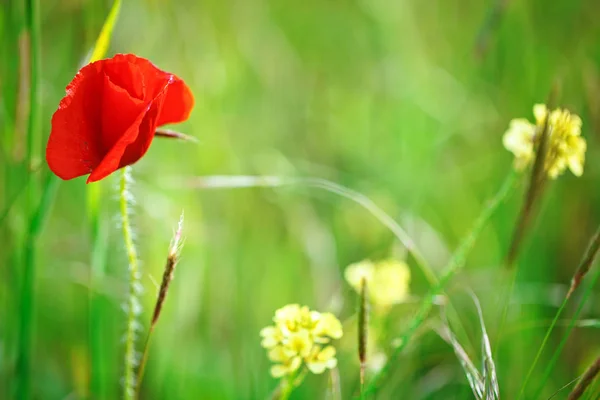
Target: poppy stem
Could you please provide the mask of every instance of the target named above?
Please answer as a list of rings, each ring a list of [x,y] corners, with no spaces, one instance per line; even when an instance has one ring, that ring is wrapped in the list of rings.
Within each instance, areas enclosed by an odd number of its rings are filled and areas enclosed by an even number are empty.
[[[136,332],[138,324],[136,319],[140,312],[141,307],[137,297],[141,289],[141,285],[137,252],[133,239],[132,229],[130,223],[129,205],[130,193],[128,189],[128,185],[131,181],[130,172],[130,167],[124,167],[122,172],[119,189],[120,199],[120,211],[124,243],[128,258],[129,270],[129,287],[126,305],[127,317],[127,326],[125,339],[124,380],[124,399],[131,400],[135,398],[135,380],[136,352],[135,348]]]

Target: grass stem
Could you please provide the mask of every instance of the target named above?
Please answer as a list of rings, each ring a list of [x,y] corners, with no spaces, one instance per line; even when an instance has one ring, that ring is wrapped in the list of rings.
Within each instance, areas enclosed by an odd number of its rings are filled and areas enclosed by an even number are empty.
[[[129,286],[127,302],[127,324],[125,340],[124,378],[124,399],[131,400],[135,398],[135,390],[136,386],[135,381],[136,353],[135,347],[136,343],[137,317],[140,311],[140,305],[137,297],[141,288],[137,251],[134,243],[130,220],[129,205],[130,192],[128,188],[130,179],[130,167],[126,167],[121,170],[121,176],[119,189],[120,205],[120,213],[122,225],[122,232],[129,265]]]
[[[600,277],[600,268],[591,278],[587,288],[583,295],[567,329],[564,334],[551,359],[547,364],[545,371],[533,398],[540,398],[540,395],[553,370],[564,347],[585,305],[592,294],[596,283]]]
[[[446,266],[437,284],[433,286],[425,297],[415,316],[414,316],[407,329],[401,337],[399,346],[395,348],[384,366],[368,385],[365,390],[365,395],[372,395],[377,391],[385,378],[390,372],[392,366],[396,364],[397,358],[415,333],[427,317],[433,306],[434,300],[443,290],[452,277],[465,265],[467,256],[474,245],[479,235],[487,222],[505,199],[509,196],[515,186],[518,175],[513,169],[511,171],[496,194],[489,202],[477,219],[468,235],[464,237],[462,241]]]
[[[42,210],[36,209],[35,192],[33,185],[29,183],[26,202],[26,217],[29,222],[28,229],[23,248],[23,267],[20,291],[18,349],[16,371],[17,398],[26,399],[30,398],[31,352],[32,346],[34,306],[35,269],[37,240],[40,226],[38,222]],[[29,35],[30,50],[29,61],[29,113],[27,131],[26,166],[29,172],[32,168],[39,132],[39,87],[40,75],[39,71],[40,61],[40,32],[39,5],[38,0],[25,0],[25,28]],[[31,171],[26,178],[27,182],[32,181]]]

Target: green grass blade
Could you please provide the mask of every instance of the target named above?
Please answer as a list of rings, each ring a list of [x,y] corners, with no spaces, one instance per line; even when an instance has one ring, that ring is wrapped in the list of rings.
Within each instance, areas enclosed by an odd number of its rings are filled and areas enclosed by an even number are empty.
[[[29,398],[30,390],[29,383],[33,326],[33,322],[35,282],[36,243],[54,199],[59,182],[58,178],[52,174],[48,174],[42,192],[42,197],[39,205],[32,218],[25,242],[24,255],[24,265],[23,276],[20,291],[21,298],[20,305],[20,312],[18,356],[16,371],[17,375],[17,398]]]
[[[294,178],[270,176],[232,175],[230,176],[210,176],[200,177],[191,182],[191,186],[202,189],[224,189],[258,187],[279,187],[293,185],[305,186],[317,188],[339,195],[360,205],[391,231],[413,257],[431,285],[438,282],[436,275],[414,242],[403,228],[390,216],[365,195],[333,182],[319,178]]]
[[[26,185],[28,189],[25,210],[29,226],[23,246],[23,260],[19,307],[19,329],[17,350],[16,381],[17,398],[29,399],[30,395],[31,367],[31,352],[33,329],[35,274],[35,254],[37,233],[34,229],[38,223],[42,205],[35,212],[35,187],[31,181],[33,177],[28,173]],[[29,50],[29,112],[27,128],[26,161],[26,168],[31,168],[36,154],[39,141],[39,104],[40,62],[40,44],[41,36],[40,29],[39,4],[37,0],[25,0],[25,28],[29,35],[30,46]]]
[[[470,232],[462,241],[445,268],[443,273],[438,283],[429,291],[405,332],[400,338],[400,344],[390,356],[386,364],[373,378],[366,389],[366,394],[374,394],[378,389],[396,361],[398,357],[412,337],[426,319],[434,304],[434,300],[443,290],[452,277],[465,265],[467,256],[474,245],[479,235],[487,222],[503,201],[511,193],[519,174],[511,170],[511,171],[499,190],[484,209],[475,222]]]
[[[441,338],[453,347],[455,354],[459,361],[467,378],[469,385],[473,392],[474,397],[478,400],[484,399],[484,394],[485,386],[483,378],[464,349],[460,344],[446,323],[444,326],[436,330],[436,331]]]
[[[592,237],[589,244],[575,273],[569,290],[555,316],[551,324],[547,330],[541,344],[522,384],[519,395],[519,399],[524,396],[526,387],[548,341],[551,334],[574,291],[581,283],[584,277],[590,270],[600,249],[600,227]],[[569,326],[572,328],[577,322],[577,315],[571,319]]]
[[[400,339],[400,344],[394,351],[385,365],[365,388],[365,395],[375,393],[384,377],[388,374],[391,367],[398,356],[426,318],[434,304],[434,299],[443,292],[444,288],[449,281],[465,264],[466,258],[483,228],[502,202],[512,191],[519,175],[512,169],[498,192],[488,203],[474,224],[470,232],[464,239],[445,268],[442,277],[438,280],[406,232],[388,215],[367,197],[335,183],[320,178],[283,178],[275,176],[213,176],[197,178],[189,186],[206,189],[225,188],[260,187],[278,187],[288,185],[305,185],[323,189],[349,199],[362,206],[393,232],[400,241],[415,258],[426,276],[430,279],[430,283],[434,283],[409,326]]]
[[[121,0],[116,0],[113,5],[104,23],[101,31],[97,39],[95,44],[94,49],[90,58],[90,63],[104,58],[109,47],[110,42],[115,24],[117,20],[121,5]]]
[[[485,383],[485,388],[486,398],[499,399],[500,397],[499,388],[495,364],[493,360],[491,346],[485,323],[483,316],[483,312],[479,300],[473,292],[470,293],[476,307],[481,331],[484,362],[483,363],[483,379]]]
[[[89,332],[91,367],[90,390],[95,399],[108,399],[107,389],[109,366],[107,357],[106,328],[106,321],[108,317],[108,306],[103,295],[93,289],[102,283],[105,275],[106,255],[108,246],[106,226],[101,216],[102,182],[96,182],[86,186],[87,202],[87,212],[90,229],[92,253],[91,264],[89,305],[90,309]],[[121,0],[116,0],[113,4],[97,39],[89,61],[93,62],[104,58],[109,47],[112,35],[119,13],[121,5]]]
[[[551,374],[554,367],[567,341],[570,334],[575,326],[577,320],[584,306],[592,294],[596,283],[600,275],[600,270],[597,270],[591,279],[575,313],[572,317],[571,322],[564,333],[562,338],[544,372],[543,378],[541,380],[533,398],[539,398],[542,391]]]

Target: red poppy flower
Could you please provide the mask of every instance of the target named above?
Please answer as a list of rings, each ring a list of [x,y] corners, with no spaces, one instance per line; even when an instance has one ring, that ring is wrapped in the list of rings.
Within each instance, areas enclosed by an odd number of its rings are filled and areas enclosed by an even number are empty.
[[[52,127],[46,151],[46,159],[51,170],[59,177],[66,180],[89,174],[87,184],[102,179],[118,169],[136,162],[146,153],[152,141],[157,127],[170,123],[182,122],[187,119],[194,104],[193,95],[185,83],[175,75],[160,70],[149,61],[131,54],[119,54],[110,59],[101,60],[83,67],[66,89],[66,94],[52,118]]]

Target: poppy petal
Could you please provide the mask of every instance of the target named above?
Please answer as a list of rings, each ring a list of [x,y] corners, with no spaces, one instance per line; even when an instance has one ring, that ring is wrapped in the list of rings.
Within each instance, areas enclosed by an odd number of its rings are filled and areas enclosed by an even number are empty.
[[[147,94],[145,83],[147,77],[145,68],[141,68],[140,64],[142,59],[131,54],[116,54],[112,59],[103,60],[104,66],[104,71],[115,85],[126,90],[130,96],[140,100],[144,100],[148,97],[150,99],[154,97],[152,93]]]
[[[157,120],[165,101],[168,85],[168,83],[154,100],[151,102],[149,107],[143,112],[139,114],[132,124],[111,148],[99,164],[92,172],[87,181],[89,183],[102,179],[118,169],[136,162],[146,153],[154,137],[154,133],[157,126]]]
[[[131,96],[128,91],[116,85],[106,73],[104,76],[104,85],[102,95],[102,136],[101,140],[105,151],[110,150],[113,146],[141,112],[142,112],[145,106],[143,101]]]
[[[140,125],[146,114],[146,112],[141,113],[106,154],[97,166],[93,170],[87,180],[87,183],[95,182],[104,178],[109,175],[120,167],[121,159],[127,147],[136,140],[139,133]]]
[[[178,123],[187,120],[194,105],[194,98],[191,91],[184,81],[174,76],[174,81],[169,87],[164,106],[158,120],[158,126],[173,123]]]
[[[57,110],[54,114],[51,121],[52,129],[46,149],[46,159],[51,170],[59,177],[66,180],[90,173],[100,161],[104,152],[102,147],[100,131],[101,123],[98,111],[101,106],[101,96],[96,95],[102,91],[103,79],[101,64],[93,63],[82,68],[66,89],[66,95],[61,101]]]
[[[122,167],[133,164],[141,158],[148,150],[155,136],[158,118],[165,103],[166,96],[166,92],[162,92],[153,102],[151,107],[146,114],[140,125],[139,134],[135,142],[134,142],[128,146],[121,160],[120,167]]]
[[[110,59],[97,61],[82,68],[67,88],[67,93],[52,118],[52,129],[46,151],[47,161],[52,171],[62,179],[70,179],[90,173],[87,183],[99,180],[120,168],[138,161],[147,151],[153,139],[157,127],[164,124],[180,122],[188,118],[194,103],[192,93],[182,80],[172,74],[160,70],[149,61],[131,54],[119,54]]]
[[[158,126],[173,123],[181,122],[187,119],[194,105],[194,98],[191,91],[184,81],[174,75],[161,70],[148,60],[131,55],[120,55],[139,68],[144,79],[144,87],[146,91],[146,98],[155,98],[163,89],[165,84],[169,83],[169,86],[164,106],[158,120]]]

